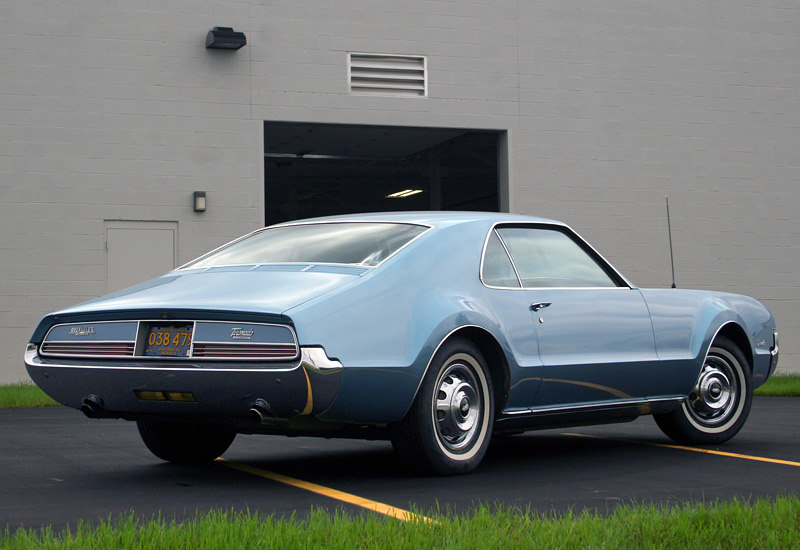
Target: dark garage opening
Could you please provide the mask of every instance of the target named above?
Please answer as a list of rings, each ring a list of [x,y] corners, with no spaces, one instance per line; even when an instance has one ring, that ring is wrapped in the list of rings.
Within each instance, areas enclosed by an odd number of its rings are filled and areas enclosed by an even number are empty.
[[[302,218],[362,212],[408,210],[469,210],[500,211],[498,156],[502,132],[477,130],[272,122],[267,121],[264,125],[265,225]]]

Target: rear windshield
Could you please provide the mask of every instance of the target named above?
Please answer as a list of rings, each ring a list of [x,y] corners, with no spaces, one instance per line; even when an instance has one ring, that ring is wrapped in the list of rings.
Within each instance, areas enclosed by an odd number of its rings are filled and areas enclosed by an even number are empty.
[[[276,263],[326,263],[347,264],[371,267],[376,266],[396,252],[426,230],[424,226],[396,223],[350,222],[340,223],[305,224],[265,229],[238,240],[185,266],[189,268],[210,267],[228,265]]]

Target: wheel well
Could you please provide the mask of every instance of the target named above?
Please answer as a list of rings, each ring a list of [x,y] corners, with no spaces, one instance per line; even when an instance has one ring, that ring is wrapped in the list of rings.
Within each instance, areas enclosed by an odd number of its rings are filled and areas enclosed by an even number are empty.
[[[506,356],[497,340],[489,332],[477,327],[464,327],[450,335],[448,339],[455,337],[460,337],[468,339],[476,345],[484,356],[492,379],[492,385],[494,390],[495,412],[498,413],[504,409],[508,396],[510,380],[509,368]]]
[[[727,338],[737,345],[747,359],[749,367],[752,373],[753,365],[753,355],[751,345],[746,333],[742,327],[735,323],[728,323],[721,328],[717,334],[717,336],[723,336]]]

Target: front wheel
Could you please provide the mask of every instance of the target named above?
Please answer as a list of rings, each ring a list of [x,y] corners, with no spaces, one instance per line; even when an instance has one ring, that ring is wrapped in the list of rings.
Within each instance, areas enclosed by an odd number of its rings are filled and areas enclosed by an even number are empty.
[[[150,451],[156,456],[166,461],[181,464],[199,464],[211,462],[227,450],[235,438],[236,431],[224,426],[148,420],[138,420],[137,425],[141,438]]]
[[[727,338],[718,337],[712,345],[694,388],[688,397],[679,408],[671,412],[654,416],[656,423],[667,436],[680,443],[699,444],[720,444],[732,438],[743,426],[748,416],[752,401],[752,375],[747,361],[739,347]]]
[[[494,419],[493,391],[491,377],[482,354],[473,343],[465,339],[458,338],[445,343],[436,353],[423,380],[415,400],[405,418],[395,426],[392,436],[392,444],[399,456],[413,467],[424,472],[442,475],[464,474],[475,469],[483,458],[489,443]]]

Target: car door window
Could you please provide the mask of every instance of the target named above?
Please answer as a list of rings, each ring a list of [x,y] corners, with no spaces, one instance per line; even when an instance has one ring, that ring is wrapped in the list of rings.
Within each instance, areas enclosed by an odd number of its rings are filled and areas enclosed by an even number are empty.
[[[503,288],[521,288],[521,285],[507,252],[500,239],[493,230],[488,239],[483,260],[482,271],[482,279],[485,285],[492,287]]]
[[[497,232],[508,250],[524,287],[529,288],[598,288],[618,286],[616,282],[596,260],[581,246],[567,234],[559,230],[540,227],[533,228],[511,227],[500,227]]]

